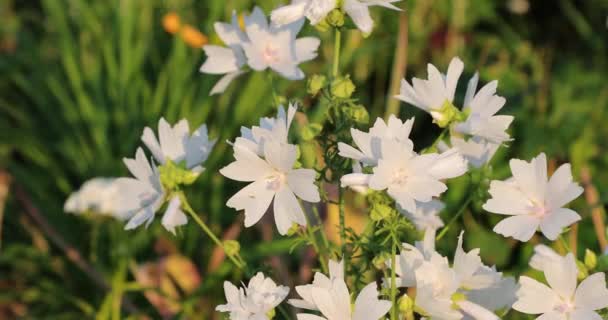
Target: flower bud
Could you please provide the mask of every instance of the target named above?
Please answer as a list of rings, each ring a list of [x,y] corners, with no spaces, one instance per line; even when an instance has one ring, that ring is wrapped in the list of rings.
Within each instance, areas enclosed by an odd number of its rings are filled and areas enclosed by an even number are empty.
[[[401,314],[406,315],[411,314],[414,310],[414,301],[407,295],[403,295],[398,301],[398,309]]]
[[[300,227],[297,223],[293,223],[291,227],[289,228],[287,232],[287,236],[292,236],[298,233],[300,229]]]
[[[595,253],[588,249],[585,251],[584,263],[588,270],[594,270],[597,266],[598,261],[597,257]]]
[[[176,164],[172,160],[167,160],[164,165],[159,167],[160,179],[161,183],[165,189],[169,190],[173,190],[182,185],[190,185],[194,183],[198,177],[199,173],[186,169],[184,163]]]
[[[306,125],[302,130],[301,136],[304,141],[308,141],[312,140],[320,134],[322,130],[323,129],[321,125],[317,123],[311,123],[307,125]]]
[[[372,263],[376,269],[380,270],[384,269],[387,265],[387,261],[391,262],[390,261],[390,255],[388,252],[384,252],[373,258]]]
[[[460,112],[450,101],[446,100],[443,104],[439,110],[434,110],[430,112],[433,118],[433,122],[437,124],[439,127],[444,128],[448,126],[452,122],[458,118],[462,117]]]
[[[334,10],[330,11],[325,20],[329,25],[334,27],[338,27],[338,28],[343,26],[345,22],[345,16],[343,11],[339,9],[332,9]]]
[[[346,99],[351,97],[356,88],[353,82],[351,81],[349,75],[344,77],[340,77],[334,80],[331,85],[331,94],[336,97]]]
[[[394,210],[392,207],[384,204],[374,204],[372,208],[370,214],[370,218],[371,220],[376,222],[381,221],[388,218],[393,214]]]
[[[314,75],[308,79],[307,87],[307,91],[310,95],[315,96],[317,95],[319,91],[323,89],[326,84],[327,80],[325,76],[316,74]]]
[[[584,263],[578,260],[576,260],[576,264],[578,269],[577,279],[580,281],[588,277],[589,275],[588,269],[587,268]]]
[[[224,248],[225,252],[228,256],[232,256],[237,255],[240,251],[240,245],[238,241],[232,240],[225,240],[223,243]]]
[[[267,319],[273,319],[275,317],[276,313],[275,309],[274,308],[270,310],[266,313]]]
[[[361,105],[352,105],[350,109],[350,114],[351,118],[355,123],[355,124],[360,126],[369,124],[369,114],[365,106]]]

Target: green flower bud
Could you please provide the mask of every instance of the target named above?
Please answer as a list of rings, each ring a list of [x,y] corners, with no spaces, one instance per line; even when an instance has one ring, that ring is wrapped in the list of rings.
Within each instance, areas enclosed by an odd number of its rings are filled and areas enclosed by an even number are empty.
[[[597,257],[595,253],[588,249],[585,251],[584,263],[588,270],[593,270],[597,267],[598,261]]]
[[[327,78],[325,76],[316,74],[314,75],[308,79],[307,86],[307,91],[310,95],[315,96],[319,93],[318,92],[324,88],[327,82]]]
[[[390,261],[390,255],[388,252],[384,252],[373,258],[372,263],[376,269],[381,270],[385,268],[386,268],[387,264],[386,265],[387,261]]]
[[[240,251],[240,245],[238,241],[232,240],[225,240],[223,243],[224,249],[227,255],[229,256],[233,256],[239,253]]]
[[[376,222],[384,220],[392,216],[395,210],[392,207],[385,204],[375,204],[372,208],[370,214],[370,218],[371,220]]]
[[[274,308],[270,310],[266,313],[267,318],[269,319],[273,319],[275,317],[276,313]]]
[[[160,181],[164,188],[168,190],[172,190],[176,189],[179,185],[190,185],[194,183],[198,177],[200,173],[194,172],[185,168],[185,163],[175,164],[172,160],[167,160],[165,164],[159,167]]]
[[[350,108],[350,112],[351,118],[357,125],[365,125],[369,123],[369,114],[366,108],[362,105],[355,105]]]
[[[437,124],[439,127],[444,128],[448,126],[452,122],[458,118],[462,117],[460,112],[450,101],[446,100],[443,104],[439,110],[434,110],[430,112],[433,118],[433,122]]]
[[[351,97],[356,88],[353,82],[351,81],[349,75],[337,78],[332,82],[331,87],[331,94],[336,97],[346,99]]]
[[[289,228],[287,232],[287,236],[292,236],[298,233],[300,229],[300,227],[297,223],[293,223],[291,227]]]
[[[587,268],[584,263],[578,260],[576,260],[576,262],[578,270],[577,278],[579,281],[584,279],[588,277],[589,275],[589,273]]]
[[[322,125],[315,123],[311,123],[307,125],[302,129],[301,136],[304,141],[308,141],[312,140],[320,134],[323,128]]]
[[[398,309],[400,313],[405,315],[410,314],[414,311],[414,301],[407,295],[403,295],[398,301]]]
[[[326,20],[327,19],[324,19],[322,20],[314,26],[316,30],[322,33],[328,31],[330,28],[331,27]]]
[[[334,27],[338,27],[338,28],[343,26],[345,22],[345,15],[343,11],[339,9],[332,9],[334,10],[330,11],[325,20],[329,25]]]

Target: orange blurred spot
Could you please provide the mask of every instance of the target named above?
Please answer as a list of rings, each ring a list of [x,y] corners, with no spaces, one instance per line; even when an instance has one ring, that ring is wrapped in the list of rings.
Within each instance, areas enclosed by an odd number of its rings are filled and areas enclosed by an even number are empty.
[[[208,37],[195,28],[189,25],[185,25],[181,30],[180,36],[186,43],[192,47],[196,48],[200,48],[204,45],[208,43]]]
[[[165,30],[170,33],[173,34],[177,33],[180,30],[181,26],[181,22],[179,16],[174,12],[170,12],[164,16],[162,20],[162,24]]]

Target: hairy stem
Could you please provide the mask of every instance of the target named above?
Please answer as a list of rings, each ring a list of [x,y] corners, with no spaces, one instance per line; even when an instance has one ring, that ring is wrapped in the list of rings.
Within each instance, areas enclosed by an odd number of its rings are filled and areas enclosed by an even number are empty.
[[[344,190],[340,185],[339,190],[339,222],[340,228],[339,233],[340,231],[341,247],[341,254],[344,261],[344,266],[346,270],[348,263],[348,256],[346,252],[346,237],[345,214],[345,207],[344,194]]]
[[[436,242],[442,239],[450,228],[450,226],[458,220],[460,216],[462,216],[466,210],[473,199],[473,193],[469,193],[469,195],[457,213],[450,220],[442,230],[436,238]]]

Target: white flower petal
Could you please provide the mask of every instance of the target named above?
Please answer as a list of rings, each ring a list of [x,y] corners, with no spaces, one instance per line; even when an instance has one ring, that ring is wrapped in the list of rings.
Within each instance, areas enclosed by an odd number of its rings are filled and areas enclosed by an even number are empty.
[[[315,171],[311,169],[297,169],[290,172],[287,177],[288,184],[290,189],[302,200],[310,202],[315,203],[320,201],[320,197],[318,187],[314,184],[316,175]]]
[[[529,314],[538,314],[550,312],[560,301],[558,296],[552,289],[541,283],[531,278],[525,276],[521,276],[519,281],[521,286],[517,293],[518,300],[514,303],[513,308],[518,311]]]
[[[493,230],[497,233],[505,236],[506,237],[512,237],[520,241],[526,242],[526,241],[530,240],[536,231],[540,223],[538,219],[532,216],[524,215],[517,215],[504,219],[499,223],[495,226]]]
[[[602,272],[598,272],[586,278],[578,287],[575,293],[574,301],[577,308],[594,310],[598,310],[608,308],[608,289],[606,286],[606,282],[605,273]]]
[[[284,188],[276,194],[274,201],[274,215],[278,230],[281,235],[285,235],[294,222],[302,226],[306,226],[306,218],[302,209],[293,192],[288,188]]]

